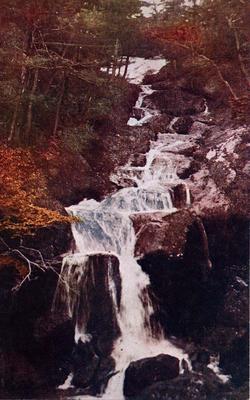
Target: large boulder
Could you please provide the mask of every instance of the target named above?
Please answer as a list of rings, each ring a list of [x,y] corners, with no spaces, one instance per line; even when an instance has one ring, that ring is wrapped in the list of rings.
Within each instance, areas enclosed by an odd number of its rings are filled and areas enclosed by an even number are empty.
[[[119,270],[119,261],[115,256],[107,254],[98,254],[86,256],[80,254],[69,256],[65,259],[56,295],[55,310],[58,313],[68,311],[76,326],[79,335],[90,334],[97,349],[99,354],[106,356],[110,354],[113,346],[113,342],[119,334],[119,329],[116,310],[120,307],[121,291],[121,280]],[[115,295],[111,292],[110,285],[114,286]],[[67,291],[69,286],[72,292]]]
[[[89,342],[83,343],[79,340],[74,350],[72,355],[73,371],[73,379],[72,384],[77,387],[85,387],[90,385],[97,370],[99,363],[99,358],[95,352],[93,347]]]
[[[168,131],[169,125],[171,121],[171,117],[166,114],[161,114],[151,118],[147,124],[147,125],[153,132],[157,133],[162,132],[160,133],[166,132]]]
[[[190,212],[186,210],[182,210],[171,214],[155,213],[135,214],[131,216],[136,234],[135,256],[141,256],[159,251],[163,253],[167,256],[178,256],[184,253],[188,229],[191,225],[194,218]],[[153,236],[154,240],[151,240]]]
[[[180,116],[193,115],[198,114],[205,111],[205,102],[203,98],[194,95],[184,91],[178,88],[171,88],[173,89],[157,91],[146,97],[144,101],[144,105],[147,105],[148,102],[152,102],[162,113],[166,113],[173,116]]]
[[[136,153],[132,155],[130,160],[131,164],[131,166],[140,167],[141,167],[145,166],[146,162],[146,155],[141,153]]]
[[[215,374],[211,371],[208,368],[205,374],[191,372],[181,375],[174,379],[170,380],[165,379],[160,382],[156,382],[150,386],[146,386],[137,396],[133,396],[133,400],[183,400],[181,399],[190,400],[227,400],[238,400],[245,399],[244,394],[246,395],[247,391],[246,389],[242,397],[228,385],[223,385]]]
[[[176,133],[181,134],[187,134],[189,133],[193,123],[193,119],[189,116],[184,116],[186,117],[181,117],[176,120],[176,121],[172,126]]]
[[[130,397],[139,395],[146,388],[157,382],[175,378],[179,375],[179,359],[168,355],[161,354],[156,357],[147,358],[132,362],[126,370],[125,374],[124,387],[124,393],[126,397]]]

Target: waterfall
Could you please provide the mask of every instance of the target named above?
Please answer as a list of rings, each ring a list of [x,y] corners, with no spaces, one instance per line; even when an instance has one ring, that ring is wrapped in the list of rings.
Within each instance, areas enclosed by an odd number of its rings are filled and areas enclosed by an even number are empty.
[[[176,169],[173,163],[168,164],[168,155],[177,148],[188,145],[184,136],[178,141],[175,134],[164,134],[151,144],[150,149],[146,156],[146,163],[144,167],[133,167],[129,164],[119,169],[113,177],[113,180],[129,176],[134,182],[133,187],[124,187],[100,202],[93,200],[84,200],[77,205],[67,208],[68,213],[77,218],[77,222],[73,224],[72,229],[75,242],[74,253],[64,258],[61,276],[61,282],[58,286],[56,298],[65,305],[68,313],[73,319],[75,323],[75,342],[92,340],[87,329],[89,314],[91,307],[91,287],[95,288],[98,279],[104,279],[104,285],[109,293],[107,300],[112,302],[111,315],[118,327],[112,355],[116,363],[117,374],[111,378],[106,391],[103,395],[104,400],[113,398],[119,400],[123,398],[123,383],[125,371],[130,362],[150,356],[156,356],[162,353],[173,355],[181,360],[187,358],[183,351],[177,348],[165,339],[160,325],[154,322],[154,306],[149,294],[150,281],[148,277],[141,269],[134,256],[136,240],[133,224],[130,216],[136,213],[149,213],[158,212],[171,213],[177,211],[173,204],[172,188],[181,182],[176,173]],[[114,278],[112,262],[108,262],[105,278],[100,278],[101,270],[97,273],[93,266],[93,256],[102,255],[109,258],[115,256],[119,261],[119,272],[121,283],[121,297],[117,296],[117,283]],[[185,184],[187,205],[190,202],[190,193]],[[163,157],[165,161],[160,167],[157,161]]]
[[[136,188],[126,188],[107,198],[101,203],[85,200],[76,206],[68,207],[68,212],[80,220],[72,226],[76,247],[76,254],[65,257],[61,277],[64,283],[58,293],[67,306],[68,312],[71,317],[75,316],[75,340],[87,341],[91,338],[86,330],[88,314],[91,304],[89,304],[88,287],[94,278],[91,269],[90,259],[92,254],[115,254],[119,260],[119,268],[121,280],[121,300],[120,307],[118,307],[115,291],[116,286],[108,269],[109,288],[113,303],[120,331],[120,335],[114,345],[112,355],[116,363],[116,370],[118,374],[111,378],[103,399],[122,399],[123,381],[125,371],[131,361],[150,356],[155,356],[161,353],[165,353],[176,356],[181,359],[185,358],[183,352],[172,345],[165,339],[162,330],[159,325],[154,326],[151,318],[154,313],[154,307],[149,295],[149,278],[141,269],[134,256],[134,251],[136,239],[132,222],[129,217],[133,213],[137,212],[162,210],[172,212],[173,208],[170,196],[154,189],[140,191]],[[62,294],[62,289],[66,281],[66,287]],[[84,309],[84,313],[80,308],[80,303]]]
[[[123,385],[125,370],[132,361],[165,353],[179,358],[181,371],[182,359],[188,360],[187,355],[164,338],[163,330],[154,318],[155,306],[150,296],[150,279],[142,270],[135,257],[136,237],[131,216],[137,213],[172,213],[176,211],[175,202],[175,187],[182,185],[186,194],[185,202],[188,207],[191,202],[189,188],[178,176],[178,168],[186,159],[177,154],[193,145],[194,138],[172,133],[159,133],[157,139],[151,142],[144,167],[136,167],[129,163],[117,169],[110,179],[118,185],[121,189],[100,202],[85,199],[77,205],[67,208],[67,212],[78,220],[71,226],[75,243],[73,253],[65,257],[55,297],[55,307],[63,306],[75,324],[75,341],[88,342],[91,338],[88,328],[94,292],[98,294],[100,281],[105,293],[104,297],[94,301],[107,302],[109,306],[109,315],[105,317],[112,321],[112,333],[114,341],[111,355],[115,361],[115,375],[110,379],[106,390],[101,398],[119,400],[123,399]],[[128,125],[134,126],[144,124],[159,112],[143,104],[145,97],[153,92],[150,86],[143,85],[135,108],[141,112],[141,119],[129,118]],[[62,388],[70,387],[73,377],[71,372]],[[97,260],[105,260],[105,267]],[[91,397],[81,396],[84,400]]]

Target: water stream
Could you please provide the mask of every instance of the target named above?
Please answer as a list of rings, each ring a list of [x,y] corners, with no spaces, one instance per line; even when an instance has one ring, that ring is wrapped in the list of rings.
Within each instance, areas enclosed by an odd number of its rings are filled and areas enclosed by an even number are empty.
[[[79,297],[73,293],[84,293],[81,285],[89,285],[87,277],[91,261],[91,254],[114,254],[119,260],[119,268],[121,280],[121,304],[118,308],[115,292],[115,283],[109,273],[109,287],[121,334],[114,344],[112,355],[116,363],[117,374],[109,380],[107,389],[102,398],[119,400],[123,398],[123,384],[125,371],[131,361],[164,353],[180,358],[180,370],[182,359],[188,359],[182,350],[177,348],[164,338],[163,332],[159,324],[151,322],[155,307],[150,298],[149,293],[150,282],[148,277],[141,269],[134,255],[136,237],[130,216],[136,213],[152,213],[156,212],[171,213],[175,212],[173,192],[173,188],[182,181],[177,176],[173,154],[183,148],[191,145],[184,135],[164,134],[159,134],[157,140],[151,142],[150,149],[146,155],[146,162],[144,167],[134,167],[129,164],[118,169],[111,179],[117,182],[123,179],[130,179],[132,183],[130,187],[124,187],[100,202],[93,200],[84,200],[77,205],[67,208],[68,213],[78,218],[79,222],[73,224],[72,229],[75,242],[74,254],[67,256],[64,261],[61,278],[66,285],[59,285],[57,294],[66,304],[70,316],[76,315],[75,338],[76,344],[80,339],[83,343],[91,339],[86,329],[88,313],[83,314],[80,308]],[[151,89],[143,85],[136,107],[143,108],[141,100]],[[85,293],[84,296],[84,305],[85,309],[91,306]],[[190,194],[186,185],[186,204],[190,204]],[[66,388],[70,386],[72,379],[72,375],[61,388]],[[147,108],[147,116],[153,116]],[[75,291],[66,290],[73,287]]]
[[[117,301],[116,284],[112,271],[112,264],[108,265],[107,271],[108,287],[120,333],[114,344],[111,356],[115,361],[115,369],[117,373],[109,381],[106,390],[101,398],[109,400],[123,400],[123,386],[125,370],[132,361],[164,353],[180,358],[180,372],[182,372],[182,359],[188,360],[187,355],[168,341],[164,336],[163,331],[159,323],[152,317],[155,312],[155,305],[150,297],[150,284],[149,277],[143,272],[134,255],[135,251],[136,237],[131,216],[136,213],[152,213],[156,212],[171,213],[175,212],[174,201],[174,187],[182,181],[178,178],[177,171],[180,160],[176,163],[174,154],[190,145],[185,136],[165,133],[158,135],[157,140],[151,142],[144,167],[136,167],[129,163],[119,169],[109,178],[114,182],[124,187],[100,202],[93,200],[84,200],[77,205],[72,206],[67,209],[68,213],[78,218],[78,222],[72,225],[72,230],[75,244],[71,254],[65,257],[55,299],[64,303],[68,313],[75,322],[75,343],[91,341],[87,326],[90,307],[88,292],[89,285],[94,285],[96,277],[93,270],[92,255],[115,255],[119,261],[119,271],[121,282],[121,297],[119,306]],[[154,108],[144,104],[144,98],[154,92],[150,85],[142,85],[140,94],[134,109],[139,118],[132,115],[128,122],[129,126],[141,126],[160,113]],[[151,60],[133,59],[127,78],[134,83],[140,83],[147,72],[155,73],[167,63],[159,57]],[[71,373],[60,388],[65,389],[71,387],[73,373]],[[186,204],[190,205],[190,195],[188,187],[183,182],[186,192]],[[130,185],[121,185],[122,181],[130,182]],[[82,399],[91,399],[91,396],[81,396]]]

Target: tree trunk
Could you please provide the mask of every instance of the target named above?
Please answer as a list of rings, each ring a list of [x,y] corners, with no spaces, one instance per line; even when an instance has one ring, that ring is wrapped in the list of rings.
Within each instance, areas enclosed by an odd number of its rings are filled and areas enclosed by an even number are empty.
[[[130,56],[126,56],[125,67],[124,71],[123,78],[127,78],[126,77],[128,71],[129,63]]]
[[[16,128],[18,116],[22,101],[22,98],[25,91],[26,85],[27,71],[26,67],[22,67],[21,78],[21,84],[22,84],[17,100],[13,116],[10,130],[9,134],[8,141],[11,142],[14,140],[16,132]]]
[[[59,123],[60,115],[60,111],[63,98],[65,89],[65,75],[63,72],[63,76],[62,83],[60,93],[57,105],[55,120],[53,132],[53,136],[55,136],[57,132]]]
[[[114,53],[113,57],[112,70],[112,78],[114,78],[116,74],[117,65],[117,61],[119,52],[119,41],[117,38],[115,45]]]
[[[250,78],[247,70],[244,63],[243,58],[240,52],[240,41],[239,36],[237,30],[233,25],[233,24],[230,19],[227,19],[229,28],[232,30],[234,35],[237,52],[238,59],[241,71],[246,80],[249,89],[250,87]]]
[[[120,76],[122,65],[123,67],[123,55],[120,59],[118,71],[118,76]]]
[[[31,89],[30,96],[27,113],[27,120],[25,136],[28,141],[32,126],[33,112],[33,102],[35,93],[37,88],[38,78],[38,69],[35,71],[32,88]]]
[[[44,91],[44,94],[47,95],[48,95],[50,88],[57,74],[57,70],[55,71],[53,71],[52,75],[49,80]],[[67,46],[65,46],[63,51],[61,55],[62,58],[64,58],[66,54],[68,49],[67,50]]]

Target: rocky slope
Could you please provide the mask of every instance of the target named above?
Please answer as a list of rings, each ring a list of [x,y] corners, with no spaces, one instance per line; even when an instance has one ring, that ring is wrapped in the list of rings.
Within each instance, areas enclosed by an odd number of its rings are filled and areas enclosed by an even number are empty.
[[[176,400],[182,398],[193,400],[207,399],[246,400],[248,328],[248,296],[247,292],[248,234],[247,185],[249,173],[248,150],[249,127],[247,119],[234,119],[235,115],[229,111],[228,95],[215,76],[201,69],[195,73],[189,65],[178,77],[169,66],[163,68],[159,74],[146,77],[144,83],[152,85],[153,93],[144,99],[144,104],[161,112],[141,127],[128,127],[126,123],[139,91],[134,86],[124,104],[117,109],[108,121],[101,121],[99,128],[101,140],[87,159],[70,157],[59,166],[47,163],[49,179],[52,197],[64,205],[69,205],[85,197],[99,199],[120,187],[130,186],[132,181],[124,179],[114,182],[109,181],[110,172],[116,171],[130,159],[133,166],[144,166],[150,140],[161,138],[174,144],[166,156],[175,163],[177,176],[190,188],[192,205],[186,206],[182,186],[175,185],[173,196],[178,212],[170,215],[156,214],[137,214],[132,219],[137,236],[136,253],[143,270],[149,275],[152,287],[152,295],[158,299],[158,317],[168,337],[187,351],[192,362],[193,372],[187,371],[179,377],[175,367],[170,366],[169,379],[164,380],[165,369],[169,367],[167,360],[143,360],[140,365],[130,365],[125,384],[125,393],[128,398]],[[37,269],[32,277],[15,294],[11,291],[17,280],[16,271],[11,260],[0,271],[3,278],[1,288],[1,388],[4,398],[21,396],[31,398],[48,392],[64,382],[72,368],[76,371],[75,383],[84,393],[97,394],[114,372],[113,362],[109,357],[111,351],[103,352],[98,341],[92,346],[80,348],[74,344],[74,334],[72,321],[66,314],[54,315],[50,313],[61,265],[60,255],[70,247],[71,236],[69,228],[52,228],[56,230],[42,230],[33,239],[29,238],[21,245],[40,250],[46,263],[54,268],[45,273]],[[147,374],[151,376],[156,364],[158,369],[147,387],[137,387],[137,393],[132,390],[136,376]],[[225,386],[219,377],[211,369],[216,370],[216,365],[233,378]],[[38,255],[28,254],[36,262]],[[15,240],[10,244],[14,249],[17,244]],[[191,81],[190,75],[200,77]],[[184,138],[178,143],[180,135]],[[157,160],[160,166],[163,160]]]

